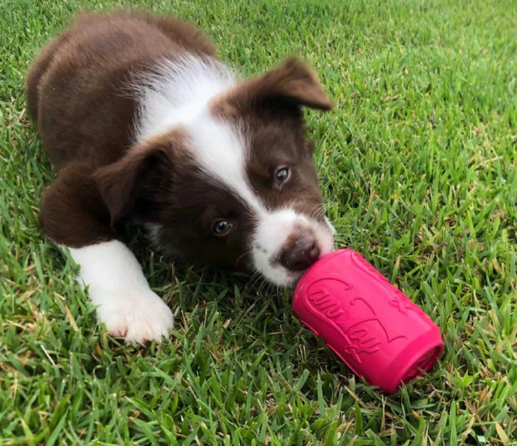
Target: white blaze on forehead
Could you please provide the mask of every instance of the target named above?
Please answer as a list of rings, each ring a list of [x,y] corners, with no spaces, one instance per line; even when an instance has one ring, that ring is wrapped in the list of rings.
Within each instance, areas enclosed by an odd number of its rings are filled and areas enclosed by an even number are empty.
[[[206,173],[226,185],[256,213],[261,215],[267,212],[258,198],[252,191],[247,182],[245,169],[247,144],[241,131],[220,120],[216,120],[212,115],[208,104],[210,100],[231,88],[236,82],[236,77],[234,72],[216,59],[206,57],[201,59],[190,54],[174,60],[164,60],[154,67],[152,71],[139,74],[132,90],[139,103],[139,113],[136,134],[138,142],[164,132],[177,125],[186,127],[193,143],[192,150]]]
[[[246,151],[247,145],[242,133],[228,124],[214,118],[211,114],[208,104],[210,100],[235,85],[236,79],[234,72],[217,60],[208,57],[202,59],[188,54],[176,60],[164,60],[150,71],[138,75],[136,84],[131,88],[139,101],[139,113],[136,134],[138,142],[164,132],[179,124],[186,128],[193,143],[191,148],[205,172],[225,184],[258,214],[266,211],[245,180]]]
[[[251,209],[256,213],[259,218],[267,212],[259,198],[252,190],[247,180],[246,167],[246,159],[247,143],[243,134],[238,129],[223,121],[215,120],[207,107],[187,128],[193,141],[193,149],[205,172],[227,186]]]

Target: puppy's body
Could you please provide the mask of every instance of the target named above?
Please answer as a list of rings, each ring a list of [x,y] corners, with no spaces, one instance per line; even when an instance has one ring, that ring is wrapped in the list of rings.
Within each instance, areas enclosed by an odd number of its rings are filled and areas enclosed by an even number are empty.
[[[306,141],[301,106],[308,106],[325,110],[332,107],[311,71],[298,61],[290,60],[263,76],[242,82],[217,59],[215,48],[204,35],[189,25],[174,19],[128,14],[86,15],[43,50],[29,72],[27,86],[28,112],[37,125],[43,144],[59,175],[45,193],[42,202],[41,219],[44,233],[56,243],[67,246],[81,269],[81,276],[95,305],[99,305],[98,316],[112,333],[125,336],[130,343],[162,338],[172,325],[172,313],[150,289],[134,256],[116,237],[115,223],[135,222],[145,226],[158,247],[198,263],[256,271],[278,285],[291,285],[310,264],[332,248],[332,230],[325,220],[310,144]]]

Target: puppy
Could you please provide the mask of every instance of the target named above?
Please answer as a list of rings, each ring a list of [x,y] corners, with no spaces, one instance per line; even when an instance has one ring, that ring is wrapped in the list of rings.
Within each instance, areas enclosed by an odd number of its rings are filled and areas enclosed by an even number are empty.
[[[173,313],[150,288],[135,257],[116,235],[121,224],[137,224],[146,228],[154,245],[166,252],[196,263],[259,273],[275,285],[293,285],[313,262],[333,248],[333,228],[324,216],[311,142],[306,139],[302,106],[327,111],[333,106],[311,70],[298,60],[289,59],[264,75],[240,81],[232,70],[219,61],[214,45],[198,30],[178,19],[123,13],[103,15],[87,14],[79,17],[76,24],[46,46],[29,70],[26,86],[28,113],[36,124],[43,145],[58,175],[42,196],[41,221],[44,234],[56,244],[67,247],[80,269],[81,280],[98,312],[98,318],[114,336],[124,337],[129,343],[159,342],[173,325]]]

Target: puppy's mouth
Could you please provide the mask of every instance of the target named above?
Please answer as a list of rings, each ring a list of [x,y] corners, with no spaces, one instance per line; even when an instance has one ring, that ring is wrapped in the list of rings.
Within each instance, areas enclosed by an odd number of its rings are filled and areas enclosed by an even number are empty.
[[[286,279],[285,283],[282,286],[285,288],[293,288],[296,286],[303,276],[309,269],[308,267],[307,269],[298,272],[286,271],[285,270]]]
[[[284,210],[274,216],[273,224],[264,225],[257,228],[257,241],[260,236],[260,242],[256,242],[253,251],[253,259],[254,269],[259,272],[269,281],[278,286],[291,287],[295,285],[303,275],[318,259],[332,251],[333,247],[333,227],[326,222],[319,222],[304,216],[281,215]]]

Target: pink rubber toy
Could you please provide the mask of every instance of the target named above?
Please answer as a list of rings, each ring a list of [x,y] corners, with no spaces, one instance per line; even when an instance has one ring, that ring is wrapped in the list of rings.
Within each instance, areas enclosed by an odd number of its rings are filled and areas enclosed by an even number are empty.
[[[420,376],[422,371],[427,372],[437,360],[444,348],[439,329],[423,311],[401,292],[390,284],[377,270],[355,251],[344,249],[328,254],[316,262],[300,280],[293,299],[293,309],[303,324],[323,340],[347,365],[357,375],[364,378],[369,384],[377,386],[386,393],[395,393],[400,385]]]

